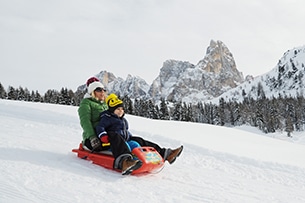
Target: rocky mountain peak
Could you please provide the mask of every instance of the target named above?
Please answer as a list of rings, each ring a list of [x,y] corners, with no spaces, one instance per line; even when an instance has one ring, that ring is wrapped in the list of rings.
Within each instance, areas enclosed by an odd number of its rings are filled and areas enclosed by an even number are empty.
[[[225,74],[229,72],[236,78],[238,83],[243,82],[243,75],[237,70],[235,62],[233,55],[222,41],[217,41],[211,40],[210,43],[209,47],[207,49],[206,54],[204,58],[198,62],[197,66],[209,73],[220,74]]]
[[[175,60],[168,60],[164,63],[159,75],[155,80],[148,93],[154,98],[160,99],[162,97],[170,101],[179,101],[192,102],[192,103],[216,97],[231,88],[235,87],[244,81],[243,75],[238,71],[232,54],[223,42],[211,40],[211,41],[204,58],[198,62],[196,66],[188,62],[184,62]]]
[[[150,86],[143,79],[129,75],[125,81],[121,78],[116,78],[113,74],[106,71],[100,72],[97,76],[107,88],[111,92],[119,94],[122,96],[127,95],[133,99],[138,98],[151,99],[155,101],[159,101],[162,98],[169,101],[182,101],[188,103],[195,103],[215,98],[230,89],[235,87],[244,81],[243,75],[238,71],[232,54],[223,42],[211,40],[209,46],[203,59],[198,62],[196,66],[186,61],[180,61],[171,59],[164,62],[159,74]]]
[[[96,75],[97,79],[98,77],[102,83],[107,86],[110,83],[116,80],[117,78],[113,75],[115,74],[105,71],[101,71],[100,73]]]
[[[217,103],[221,97],[227,100],[242,102],[244,98],[259,99],[263,95],[268,98],[277,98],[280,94],[283,98],[284,96],[291,97],[296,97],[299,95],[305,96],[305,90],[304,92],[305,85],[304,81],[305,71],[305,46],[301,46],[287,51],[280,59],[277,65],[270,71],[260,76],[254,78],[251,76],[247,76],[246,80],[247,82],[241,84],[236,87],[231,89],[218,97],[213,99],[212,103],[213,102]]]

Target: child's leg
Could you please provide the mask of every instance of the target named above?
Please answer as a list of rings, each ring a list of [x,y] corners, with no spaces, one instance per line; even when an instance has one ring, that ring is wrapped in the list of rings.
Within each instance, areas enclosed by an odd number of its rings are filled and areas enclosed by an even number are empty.
[[[161,148],[158,144],[155,143],[144,139],[140,137],[134,136],[133,137],[132,135],[131,140],[135,141],[141,145],[139,146],[147,146],[152,147],[157,150],[159,154],[163,157],[164,157],[165,150],[166,150],[165,148]]]
[[[129,141],[127,141],[127,145],[129,146],[131,152],[134,148],[140,147],[140,144],[138,142],[131,140]]]

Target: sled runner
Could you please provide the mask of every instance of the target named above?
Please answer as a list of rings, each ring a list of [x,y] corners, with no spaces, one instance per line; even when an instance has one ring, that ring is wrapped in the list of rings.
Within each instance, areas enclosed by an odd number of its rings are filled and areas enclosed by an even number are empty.
[[[151,147],[139,147],[132,150],[132,153],[135,159],[137,159],[141,160],[143,164],[140,168],[133,171],[132,174],[149,173],[154,173],[160,171],[164,166],[164,161],[160,154],[153,148]],[[81,142],[78,149],[72,149],[72,152],[76,153],[79,158],[91,161],[93,163],[109,169],[116,170],[113,168],[114,164],[114,157],[113,157],[111,152],[109,151],[103,151],[96,153],[90,153],[92,152],[86,150],[82,147],[82,143]]]

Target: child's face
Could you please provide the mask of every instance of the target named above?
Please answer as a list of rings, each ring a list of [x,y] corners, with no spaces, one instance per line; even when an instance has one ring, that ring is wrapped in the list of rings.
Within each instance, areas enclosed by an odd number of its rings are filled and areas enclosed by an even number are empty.
[[[122,117],[124,113],[124,108],[123,107],[119,107],[114,110],[114,115],[115,113],[118,117]]]

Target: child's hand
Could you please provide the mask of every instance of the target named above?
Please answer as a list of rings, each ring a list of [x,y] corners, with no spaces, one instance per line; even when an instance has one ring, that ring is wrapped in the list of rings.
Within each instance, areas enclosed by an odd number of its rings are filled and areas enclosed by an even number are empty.
[[[101,137],[100,139],[102,143],[109,143],[109,139],[107,134],[106,134],[102,136]]]

